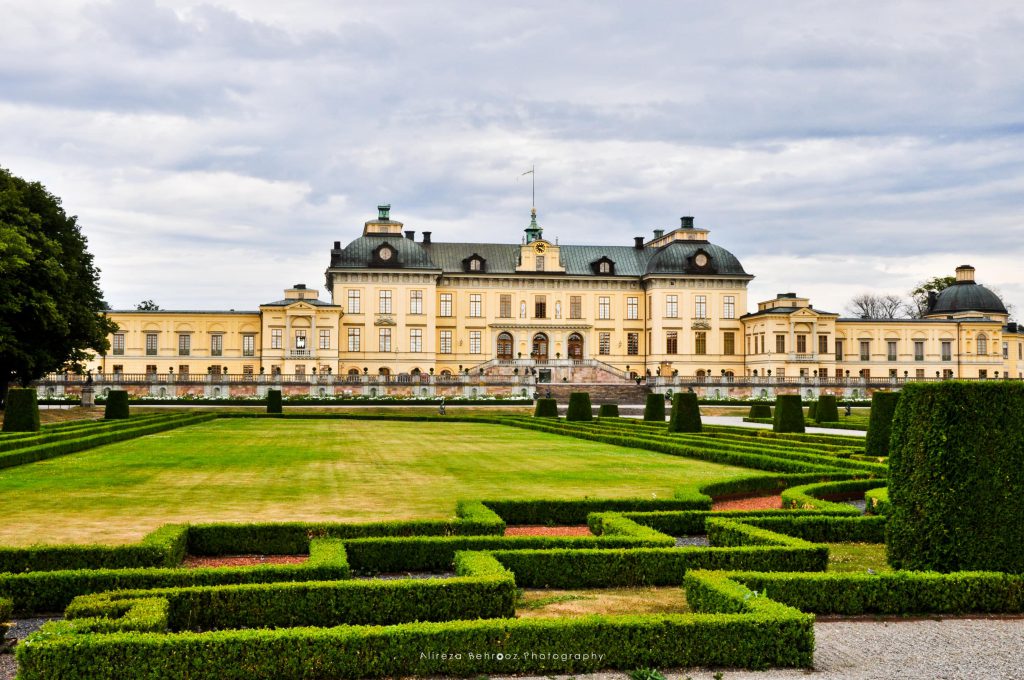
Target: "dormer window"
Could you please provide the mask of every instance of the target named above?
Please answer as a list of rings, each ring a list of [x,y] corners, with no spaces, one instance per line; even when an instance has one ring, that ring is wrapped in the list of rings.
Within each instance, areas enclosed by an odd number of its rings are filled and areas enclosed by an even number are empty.
[[[376,248],[373,252],[373,264],[377,266],[392,267],[399,266],[397,250],[389,243],[385,242]]]
[[[710,255],[703,249],[698,249],[692,257],[691,260],[692,266],[695,270],[702,271],[711,271],[713,268],[713,264]]]
[[[467,272],[484,272],[486,269],[486,261],[483,257],[476,253],[463,260],[463,270]]]
[[[615,275],[615,262],[606,256],[602,256],[601,258],[591,263],[591,268],[594,274],[599,275]]]

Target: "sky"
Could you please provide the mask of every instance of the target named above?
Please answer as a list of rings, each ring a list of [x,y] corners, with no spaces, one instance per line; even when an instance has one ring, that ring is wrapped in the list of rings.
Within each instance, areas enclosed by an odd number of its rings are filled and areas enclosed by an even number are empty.
[[[0,165],[27,179],[41,181],[78,218],[101,270],[101,285],[112,308],[129,308],[147,298],[167,309],[255,309],[298,281],[323,289],[331,244],[355,239],[380,202],[392,204],[392,218],[439,241],[519,242],[530,217],[530,167],[536,167],[536,204],[545,236],[565,243],[630,245],[634,236],[676,227],[689,214],[754,274],[747,305],[790,291],[809,297],[816,308],[843,313],[851,297],[866,292],[905,294],[919,282],[969,263],[1018,310],[1024,306],[1024,4],[1018,0],[836,2],[799,0],[631,2],[406,2],[215,0],[207,2],[0,0]]]

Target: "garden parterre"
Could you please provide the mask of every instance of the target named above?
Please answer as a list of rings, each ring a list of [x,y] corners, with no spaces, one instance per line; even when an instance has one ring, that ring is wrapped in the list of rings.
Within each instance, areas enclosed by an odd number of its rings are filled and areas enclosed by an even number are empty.
[[[1022,578],[1000,574],[839,574],[827,572],[828,542],[880,540],[886,520],[827,499],[866,492],[884,485],[885,466],[848,457],[857,450],[856,439],[739,433],[729,428],[706,428],[702,434],[669,434],[663,424],[598,421],[594,424],[506,417],[490,422],[740,466],[761,472],[683,488],[661,498],[491,499],[459,501],[454,519],[362,523],[316,522],[209,523],[164,526],[136,545],[9,548],[0,553],[0,594],[14,610],[25,613],[65,608],[66,620],[49,624],[17,647],[22,678],[213,678],[292,677],[313,678],[530,672],[540,674],[649,666],[809,667],[813,661],[813,613],[1017,612],[1022,608]],[[639,616],[597,616],[574,619],[515,619],[515,589],[525,587],[589,588],[663,584],[684,587],[692,613]],[[207,555],[249,553],[310,555],[304,564],[186,570],[179,566],[185,553]],[[792,510],[711,512],[712,497],[781,491]],[[571,524],[587,521],[592,537],[504,537],[507,524]],[[359,573],[455,570],[449,578],[357,579]],[[674,536],[707,533],[709,548],[676,548]]]

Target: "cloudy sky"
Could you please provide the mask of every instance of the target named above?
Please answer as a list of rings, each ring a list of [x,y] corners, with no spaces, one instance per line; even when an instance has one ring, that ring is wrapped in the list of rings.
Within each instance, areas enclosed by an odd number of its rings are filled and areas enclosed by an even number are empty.
[[[841,312],[851,297],[864,291],[904,293],[917,282],[969,262],[1020,311],[1024,305],[1024,4],[1016,0],[642,2],[447,2],[210,0],[206,2],[0,0],[0,166],[48,186],[80,220],[99,263],[106,298],[119,309],[150,297],[165,308],[254,308],[300,280],[321,287],[332,241],[354,239],[382,201],[411,229],[434,231],[434,239],[518,242],[529,218],[530,186],[516,176],[536,164],[538,210],[545,235],[565,243],[631,244],[633,236],[678,225],[679,215],[691,215],[754,274],[749,305],[783,290],[809,295],[816,307]]]

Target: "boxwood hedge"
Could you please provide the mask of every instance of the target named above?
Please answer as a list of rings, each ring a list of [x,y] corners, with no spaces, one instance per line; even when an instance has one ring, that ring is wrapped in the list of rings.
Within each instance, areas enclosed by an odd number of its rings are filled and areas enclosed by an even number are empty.
[[[40,419],[35,389],[25,388],[10,388],[7,393],[2,432],[37,432],[40,428]]]
[[[108,420],[121,419],[125,419],[129,418],[128,391],[117,389],[119,390],[111,390],[107,396],[105,405],[104,418]]]
[[[557,399],[537,398],[533,417],[558,418]]]
[[[570,395],[566,418],[567,421],[593,421],[593,416],[591,402],[589,393],[583,392],[572,392]]]
[[[665,399],[664,395],[656,393],[647,393],[643,419],[644,421],[665,422]]]
[[[871,407],[865,445],[865,454],[872,456],[888,456],[893,418],[900,398],[900,392],[876,391],[872,396]]]
[[[774,432],[789,433],[801,433],[805,432],[803,409],[800,395],[777,395],[773,427]]]
[[[673,395],[670,419],[667,428],[669,432],[702,432],[702,422],[696,393],[681,392]]]

